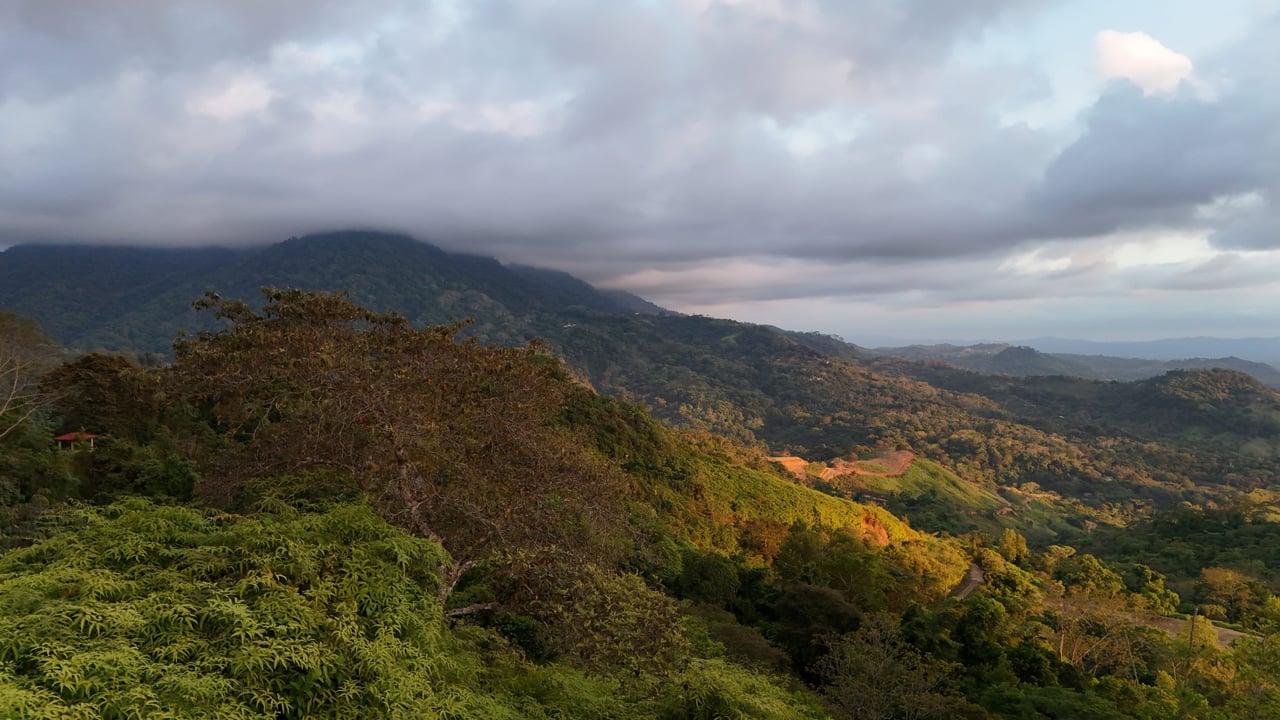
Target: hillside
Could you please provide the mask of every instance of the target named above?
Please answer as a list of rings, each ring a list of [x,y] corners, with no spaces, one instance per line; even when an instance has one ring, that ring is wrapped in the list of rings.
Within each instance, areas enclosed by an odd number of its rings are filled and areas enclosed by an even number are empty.
[[[172,309],[162,318],[146,318],[146,324],[164,323],[169,334],[140,337],[131,331],[137,311],[159,296],[180,288],[188,290],[186,303],[190,303],[190,289],[201,287],[199,278],[236,264],[244,253],[220,248],[188,249],[18,245],[0,253],[0,306],[36,320],[53,337],[69,347],[86,348],[97,346],[97,338],[120,335],[118,342],[101,345],[106,348],[145,351],[167,351],[179,319],[185,315],[186,304]]]
[[[60,328],[58,338],[74,347],[167,349],[177,329],[213,329],[212,319],[196,314],[188,303],[206,289],[258,303],[258,287],[272,285],[349,291],[353,300],[376,310],[395,309],[419,326],[474,317],[464,334],[497,344],[518,344],[539,336],[582,378],[601,391],[645,402],[656,416],[684,430],[721,435],[772,454],[792,454],[823,462],[879,449],[910,449],[986,493],[1013,493],[1033,484],[1052,508],[1053,521],[1031,515],[1001,520],[1043,539],[1056,537],[1070,527],[1079,532],[1093,522],[1113,523],[1182,501],[1202,502],[1222,492],[1268,485],[1276,473],[1269,395],[1224,397],[1193,405],[1146,391],[1151,385],[1119,385],[1058,377],[1014,378],[970,373],[935,363],[876,358],[839,338],[666,312],[631,295],[600,291],[562,272],[499,264],[493,259],[453,254],[406,237],[362,231],[308,236],[252,250],[181,252],[85,248],[16,247],[0,255],[0,269],[13,282],[0,288],[0,301]],[[984,346],[954,352],[1032,364],[1047,356],[1019,348]],[[953,513],[933,529],[963,532],[977,526]],[[76,304],[82,294],[69,291],[83,281],[100,301]],[[62,316],[67,307],[76,308],[75,323]],[[57,263],[71,256],[70,272]]]
[[[881,508],[830,497],[769,472],[703,452],[644,413],[584,389],[537,349],[479,346],[438,328],[414,329],[399,316],[371,313],[335,296],[279,291],[260,312],[233,301],[209,302],[232,325],[180,342],[174,365],[147,369],[94,355],[49,374],[44,386],[61,389],[47,418],[25,418],[22,436],[0,445],[6,537],[20,548],[0,558],[0,652],[17,666],[0,674],[0,706],[6,713],[49,707],[114,715],[149,706],[197,709],[214,702],[233,716],[382,713],[390,706],[463,717],[576,717],[612,694],[608,717],[822,717],[816,699],[721,658],[727,651],[707,633],[731,635],[734,658],[776,658],[802,674],[816,652],[814,619],[788,602],[819,602],[836,614],[828,628],[849,628],[862,611],[904,609],[908,600],[941,600],[964,573],[969,558],[955,542],[921,533]],[[879,582],[855,587],[836,578],[778,581],[759,572],[812,536],[841,549],[830,556],[876,570]],[[736,597],[740,573],[759,585],[742,593],[743,621],[685,619],[673,596],[715,598],[720,578],[702,578],[692,569],[700,562],[726,562]],[[49,441],[58,418],[74,413],[101,435],[97,447],[63,451]],[[75,667],[34,662],[55,635],[77,649],[60,651]],[[49,505],[72,499],[113,502],[109,507],[44,514]],[[454,664],[409,684],[408,675],[446,659]],[[120,651],[110,678],[92,662]],[[573,689],[543,685],[555,675],[581,679]],[[195,498],[199,507],[173,509],[174,500]],[[161,508],[130,498],[138,493],[158,500]],[[180,688],[163,679],[177,672],[184,678]],[[475,618],[457,631],[449,618]]]
[[[275,290],[258,306],[217,298],[200,303],[226,324],[178,342],[173,364],[143,368],[118,357],[87,355],[45,374],[46,411],[22,417],[0,444],[0,518],[8,551],[0,560],[0,714],[15,716],[313,717],[842,718],[871,701],[896,716],[982,718],[1248,718],[1276,691],[1265,633],[1277,598],[1248,567],[1263,551],[1234,541],[1275,535],[1271,514],[1228,523],[1187,508],[1132,525],[1125,544],[1105,543],[1098,553],[1140,552],[1180,523],[1206,532],[1202,547],[1236,548],[1204,557],[1231,567],[1192,568],[1167,579],[1139,559],[1101,559],[1063,543],[1085,538],[1088,507],[1025,482],[1015,487],[988,479],[977,453],[1005,447],[1015,459],[1036,441],[1068,463],[1106,459],[1030,426],[1002,419],[996,396],[947,391],[820,354],[770,329],[699,318],[576,313],[585,321],[565,329],[606,351],[612,380],[640,386],[639,359],[675,369],[719,416],[691,410],[686,422],[720,422],[743,432],[784,433],[790,406],[839,392],[860,403],[858,420],[949,460],[955,468],[901,450],[833,460],[829,487],[807,487],[770,462],[762,451],[698,429],[672,430],[642,407],[595,393],[539,347],[508,347],[458,340],[450,328],[418,328],[399,315],[371,312],[334,295]],[[1268,389],[1236,373],[1200,370],[1133,387],[1131,399],[1223,425],[1256,422],[1271,400]],[[1159,617],[1176,611],[1201,613],[1245,627],[1230,653],[1213,647],[1211,622],[1175,624]],[[97,446],[60,448],[51,438],[71,420],[100,434]],[[653,343],[652,355],[618,351],[616,333],[643,331],[637,341]],[[761,416],[732,416],[754,401],[766,405]],[[959,537],[920,528],[977,528]],[[1195,637],[1170,636],[1165,627],[1197,628]],[[989,437],[963,424],[993,422]],[[849,417],[826,437],[855,428]]]
[[[504,265],[491,258],[446,252],[406,236],[350,231],[305,236],[263,247],[238,250],[172,250],[106,247],[16,246],[0,254],[0,306],[36,320],[59,341],[72,348],[144,351],[168,354],[179,330],[205,329],[209,324],[189,308],[192,300],[211,290],[225,296],[256,300],[262,287],[291,287],[313,290],[349,292],[353,300],[376,310],[397,310],[419,324],[442,324],[473,317],[476,322],[468,333],[499,343],[522,343],[557,326],[557,312],[570,307],[610,313],[662,312],[661,308],[624,293],[602,292],[564,273]]]

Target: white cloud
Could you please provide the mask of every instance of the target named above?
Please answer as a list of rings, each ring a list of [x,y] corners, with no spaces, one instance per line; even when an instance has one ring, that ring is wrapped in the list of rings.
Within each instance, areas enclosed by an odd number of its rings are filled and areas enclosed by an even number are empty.
[[[1144,32],[1122,32],[1114,30],[1104,30],[1095,36],[1097,70],[1106,80],[1124,78],[1130,80],[1148,94],[1174,92],[1183,81],[1192,79],[1194,68],[1190,58],[1170,49]]]
[[[238,119],[250,114],[259,112],[265,108],[274,96],[274,92],[264,79],[247,74],[236,77],[214,90],[196,95],[187,102],[188,111],[209,116],[222,121]]]
[[[1047,258],[1044,248],[1038,248],[1029,252],[1011,256],[1005,260],[998,266],[997,271],[1021,274],[1041,274],[1062,271],[1072,266],[1072,257]]]
[[[1206,232],[1166,232],[1119,233],[1109,254],[1112,263],[1119,269],[1150,265],[1165,265],[1207,262],[1220,253],[1209,244]]]

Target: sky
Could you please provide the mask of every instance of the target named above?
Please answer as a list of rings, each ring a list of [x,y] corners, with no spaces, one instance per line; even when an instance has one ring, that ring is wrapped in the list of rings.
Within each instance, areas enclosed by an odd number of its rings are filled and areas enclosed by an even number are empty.
[[[1003,340],[1048,336],[1136,340],[1165,336],[1280,336],[1280,0],[971,0],[0,0],[0,247],[32,242],[162,245],[257,245],[317,231],[364,227],[406,232],[440,246],[569,271],[600,286],[624,288],[674,310],[832,333],[863,345],[916,339]]]

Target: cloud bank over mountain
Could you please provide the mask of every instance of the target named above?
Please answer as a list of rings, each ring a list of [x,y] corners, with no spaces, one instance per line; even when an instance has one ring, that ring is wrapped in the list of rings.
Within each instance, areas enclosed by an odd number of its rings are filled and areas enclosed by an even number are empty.
[[[1191,49],[1076,3],[1004,0],[975,3],[681,0],[594,2],[241,1],[95,2],[19,0],[0,7],[0,244],[58,241],[160,244],[259,243],[329,227],[369,226],[408,231],[440,244],[563,269],[688,309],[849,333],[895,328],[935,335],[970,317],[964,332],[1025,335],[1066,314],[1089,326],[1109,318],[1116,333],[1140,332],[1175,321],[1275,323],[1280,292],[1280,81],[1270,70],[1280,17],[1249,13],[1249,2],[1228,4],[1213,12],[1238,16],[1223,43]],[[1069,88],[1086,80],[1089,92],[1068,103]],[[1036,39],[1052,35],[1062,47],[1049,52]]]

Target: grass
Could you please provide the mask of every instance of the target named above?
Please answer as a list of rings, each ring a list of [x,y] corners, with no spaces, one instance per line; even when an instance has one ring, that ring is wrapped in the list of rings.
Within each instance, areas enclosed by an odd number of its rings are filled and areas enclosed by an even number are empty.
[[[928,497],[942,503],[971,509],[993,511],[1008,504],[995,493],[959,477],[954,473],[929,460],[918,459],[900,476],[875,476],[861,475],[845,476],[837,480],[841,488],[855,488],[902,496],[913,499]]]

